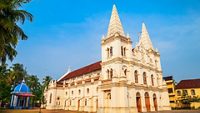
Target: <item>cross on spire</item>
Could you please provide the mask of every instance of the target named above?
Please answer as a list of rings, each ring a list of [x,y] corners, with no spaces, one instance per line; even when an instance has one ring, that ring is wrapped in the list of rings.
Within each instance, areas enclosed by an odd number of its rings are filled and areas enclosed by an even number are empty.
[[[115,33],[119,33],[119,34],[124,36],[124,33],[122,25],[120,19],[118,15],[118,12],[116,7],[114,3],[111,16],[109,25],[108,30],[107,36],[109,36],[107,37],[114,35]]]

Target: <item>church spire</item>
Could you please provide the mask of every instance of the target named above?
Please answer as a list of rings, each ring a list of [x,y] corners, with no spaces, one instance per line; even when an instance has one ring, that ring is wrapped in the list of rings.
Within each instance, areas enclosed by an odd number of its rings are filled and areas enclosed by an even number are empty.
[[[146,27],[144,23],[142,23],[142,31],[139,42],[139,45],[143,45],[146,49],[153,49],[153,46],[149,36],[149,34]]]
[[[113,5],[112,13],[111,16],[109,25],[108,30],[107,36],[109,37],[110,36],[114,35],[115,33],[119,33],[119,34],[124,36],[124,33],[122,25],[120,19],[118,15],[117,9],[115,5]]]

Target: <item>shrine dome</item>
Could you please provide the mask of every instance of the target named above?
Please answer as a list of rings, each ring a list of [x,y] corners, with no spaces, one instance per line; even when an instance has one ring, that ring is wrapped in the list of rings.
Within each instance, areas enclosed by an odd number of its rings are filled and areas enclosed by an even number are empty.
[[[30,88],[26,85],[24,79],[22,82],[15,87],[13,93],[30,93]]]

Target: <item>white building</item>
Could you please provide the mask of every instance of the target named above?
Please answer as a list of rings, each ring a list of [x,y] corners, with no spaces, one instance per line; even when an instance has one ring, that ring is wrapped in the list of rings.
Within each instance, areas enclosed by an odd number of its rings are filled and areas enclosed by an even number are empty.
[[[132,42],[129,36],[124,34],[123,28],[115,5],[114,4],[111,16],[107,35],[102,37],[101,45],[102,59],[101,61],[89,65],[74,71],[67,73],[58,80],[50,82],[48,89],[45,93],[46,103],[46,109],[59,109],[72,110],[93,112],[104,113],[135,113],[140,112],[153,111],[170,110],[169,98],[166,85],[162,78],[162,70],[160,62],[160,55],[158,51],[154,48],[150,39],[148,32],[144,23],[142,23],[142,30],[139,41],[133,49],[132,46]]]

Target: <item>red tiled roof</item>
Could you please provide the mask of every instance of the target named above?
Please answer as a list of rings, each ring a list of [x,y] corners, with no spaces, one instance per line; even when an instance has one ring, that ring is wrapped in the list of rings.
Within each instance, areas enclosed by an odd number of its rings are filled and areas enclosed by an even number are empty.
[[[176,89],[181,89],[194,88],[200,88],[200,79],[190,79],[186,80],[182,80],[176,85]]]
[[[69,73],[70,74],[65,75],[65,77],[64,77],[59,81],[58,82],[72,78],[80,76],[84,74],[85,74],[98,70],[102,69],[101,68],[101,61],[94,63],[89,65],[76,70]]]

